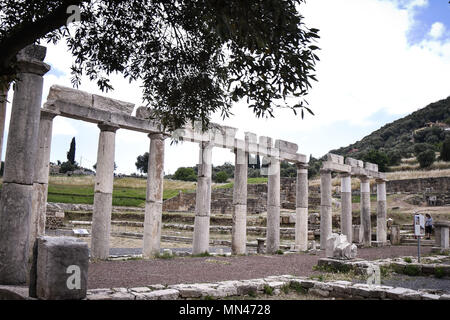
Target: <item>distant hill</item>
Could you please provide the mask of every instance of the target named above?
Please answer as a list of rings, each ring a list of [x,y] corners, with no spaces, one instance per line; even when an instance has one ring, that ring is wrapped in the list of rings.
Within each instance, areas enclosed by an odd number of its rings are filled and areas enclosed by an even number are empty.
[[[368,154],[378,153],[386,157],[385,161],[387,166],[395,165],[399,163],[401,159],[411,157],[417,149],[429,148],[435,151],[439,151],[443,142],[450,133],[450,97],[436,102],[435,102],[411,114],[386,125],[368,135],[359,141],[347,146],[329,152],[362,160],[367,160]]]

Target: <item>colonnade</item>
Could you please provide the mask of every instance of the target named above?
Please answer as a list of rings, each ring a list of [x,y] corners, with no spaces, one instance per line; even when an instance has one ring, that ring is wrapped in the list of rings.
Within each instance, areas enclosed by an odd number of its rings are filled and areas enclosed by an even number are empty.
[[[378,166],[374,164],[350,158],[346,158],[344,164],[344,157],[332,154],[328,154],[321,170],[321,190],[320,245],[321,249],[326,249],[326,239],[332,234],[332,183],[331,172],[337,172],[340,174],[341,186],[340,184],[341,196],[341,233],[347,236],[348,241],[351,242],[354,238],[352,224],[352,195],[351,176],[359,177],[360,183],[360,234],[356,235],[357,241],[368,247],[372,245],[372,232],[370,190],[370,180],[375,177],[377,186],[377,224],[376,241],[383,245],[387,244],[386,219],[386,178],[384,173],[378,171]]]

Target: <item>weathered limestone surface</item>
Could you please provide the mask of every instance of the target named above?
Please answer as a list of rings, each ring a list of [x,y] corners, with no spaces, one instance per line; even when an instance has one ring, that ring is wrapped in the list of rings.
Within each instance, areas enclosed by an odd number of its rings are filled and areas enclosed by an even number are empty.
[[[48,184],[51,145],[53,120],[56,115],[57,114],[45,111],[41,111],[40,117],[38,142],[36,160],[34,168],[33,199],[32,197],[32,214],[30,228],[30,256],[31,256],[33,244],[37,236],[44,235],[45,233],[46,211]]]
[[[197,187],[196,198],[196,205],[194,225],[193,246],[193,254],[198,254],[208,252],[209,248],[209,234],[210,216],[211,194],[212,154],[213,144],[206,142],[200,143]]]
[[[391,230],[390,241],[392,245],[399,245],[400,243],[401,238],[400,235],[400,226],[396,225],[392,225],[391,228]]]
[[[334,163],[343,165],[344,163],[344,157],[342,156],[330,153],[328,153],[327,156],[327,161],[333,162]]]
[[[331,183],[332,181],[331,176],[331,172],[327,170],[321,170],[320,174],[321,180],[320,192],[321,194],[320,217],[320,249],[325,250],[326,248],[326,243],[328,238],[332,232],[332,197],[331,193],[332,187]]]
[[[335,163],[330,161],[327,161],[323,163],[322,168],[325,170],[344,173],[350,173],[352,169],[353,168],[348,165],[339,163]]]
[[[437,221],[434,223],[435,229],[435,246],[441,249],[449,249],[449,236],[450,222],[448,221]]]
[[[385,181],[381,180],[377,180],[377,242],[380,242],[384,244],[387,242],[387,226],[386,217],[387,213],[386,190],[386,185]]]
[[[109,244],[112,203],[113,182],[114,174],[115,134],[118,127],[110,124],[99,124],[100,132],[98,147],[96,173],[94,192],[94,202],[92,224],[91,257],[94,259],[106,259],[109,255]]]
[[[296,207],[295,240],[295,249],[299,251],[306,251],[308,248],[308,173],[306,164],[297,164],[297,172],[296,195]]]
[[[43,76],[51,68],[46,64],[42,62],[46,53],[46,47],[31,45],[22,50],[17,56],[18,80],[15,85],[15,89],[12,103],[11,114],[4,168],[3,185],[0,202],[0,284],[24,284],[27,279],[30,221],[32,213],[32,202],[34,171],[39,128],[40,106],[42,96]]]
[[[361,200],[360,204],[361,208],[361,225],[363,237],[363,242],[364,246],[371,246],[371,228],[370,205],[370,181],[368,177],[360,177],[361,184],[360,182],[361,192]]]
[[[24,284],[27,280],[29,245],[29,235],[32,204],[33,186],[4,182],[2,187],[0,205],[0,264],[0,284]]]
[[[347,157],[345,160],[345,164],[349,165],[353,167],[365,168],[364,167],[364,163],[363,161],[352,158]]]
[[[298,145],[297,144],[282,140],[276,140],[275,143],[275,148],[277,148],[281,151],[294,154],[296,153],[298,149]]]
[[[348,239],[353,240],[352,215],[352,204],[351,181],[351,176],[348,174],[342,174],[341,177],[341,230],[342,234],[346,235]]]
[[[357,253],[357,249],[356,245],[352,244],[353,243],[348,242],[346,235],[333,233],[327,238],[326,252],[326,256],[330,258],[345,259],[354,259]]]
[[[248,153],[242,150],[236,149],[235,152],[235,169],[233,193],[232,240],[232,254],[244,254],[246,251],[246,228],[247,206],[247,179],[248,157]]]
[[[119,112],[131,115],[134,108],[134,104],[93,94],[79,90],[66,87],[58,85],[53,85],[50,89],[47,99],[48,102],[58,100],[73,104],[91,108],[94,108],[110,112]]]
[[[143,253],[144,257],[150,257],[160,252],[161,224],[162,219],[163,187],[164,163],[164,136],[161,134],[148,135],[151,140],[150,145],[148,166],[146,203],[145,208],[144,231],[143,242]]]
[[[68,299],[72,300],[85,298],[87,291],[88,268],[89,262],[89,252],[87,243],[77,238],[71,237],[57,237],[41,236],[37,238],[37,248],[36,271],[35,278],[37,298],[47,300],[63,300]]]
[[[267,222],[266,245],[267,254],[268,253],[272,254],[279,250],[280,240],[280,160],[276,157],[271,157],[267,159],[270,161],[268,169],[268,184],[267,207]],[[270,138],[262,142],[266,143],[270,149],[272,142]]]

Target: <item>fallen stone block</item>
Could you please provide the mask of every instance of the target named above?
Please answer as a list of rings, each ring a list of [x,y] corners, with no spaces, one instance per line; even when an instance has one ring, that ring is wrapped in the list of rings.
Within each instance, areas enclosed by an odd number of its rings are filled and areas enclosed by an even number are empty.
[[[440,296],[438,295],[426,293],[422,293],[424,294],[421,294],[422,300],[439,300],[440,298]]]
[[[309,289],[308,293],[314,295],[321,297],[328,297],[330,296],[330,292],[328,291],[314,288],[310,288],[312,289]]]
[[[177,300],[180,295],[180,291],[173,289],[166,289],[162,290],[157,290],[149,292],[140,293],[136,293],[135,296],[136,296],[136,300]]]
[[[41,236],[37,238],[37,250],[33,258],[35,266],[32,270],[30,277],[30,293],[35,291],[37,299],[54,300],[63,300],[67,299],[74,300],[84,299],[87,294],[87,286],[89,259],[88,243],[73,237],[57,237]],[[35,284],[35,288],[31,287]]]

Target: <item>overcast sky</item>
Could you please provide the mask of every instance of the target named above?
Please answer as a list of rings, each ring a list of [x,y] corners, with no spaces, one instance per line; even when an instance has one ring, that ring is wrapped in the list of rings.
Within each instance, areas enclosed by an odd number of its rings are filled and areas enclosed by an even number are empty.
[[[450,95],[450,6],[447,0],[310,0],[300,7],[307,26],[320,29],[318,45],[321,49],[317,69],[318,82],[314,83],[308,99],[315,116],[307,115],[303,120],[288,110],[277,110],[275,119],[257,119],[243,102],[233,107],[234,116],[222,122],[219,114],[213,117],[213,121],[239,128],[237,137],[242,138],[245,131],[298,143],[300,153],[319,157],[332,149],[349,145],[382,126],[427,105]],[[51,161],[66,161],[66,156],[72,137],[76,137],[76,161],[85,167],[91,168],[96,162],[99,129],[95,125],[59,117],[54,120]],[[149,150],[149,140],[146,135],[121,129],[117,131],[115,162],[119,173],[136,173],[135,163],[137,156]],[[50,87],[53,83],[70,87],[70,69],[72,59],[63,42],[55,46],[49,44],[45,61],[53,68],[44,78],[43,103]],[[101,93],[95,84],[84,79],[79,89],[134,103],[136,107],[142,104],[141,90],[138,83],[130,83],[118,75],[111,78],[115,90],[108,93]],[[165,174],[173,173],[179,166],[194,166],[198,160],[198,144],[187,142],[172,147],[166,142]],[[234,155],[228,150],[215,148],[213,152],[213,165],[220,165],[227,161],[234,162]],[[7,137],[10,109],[8,105],[5,141]]]

